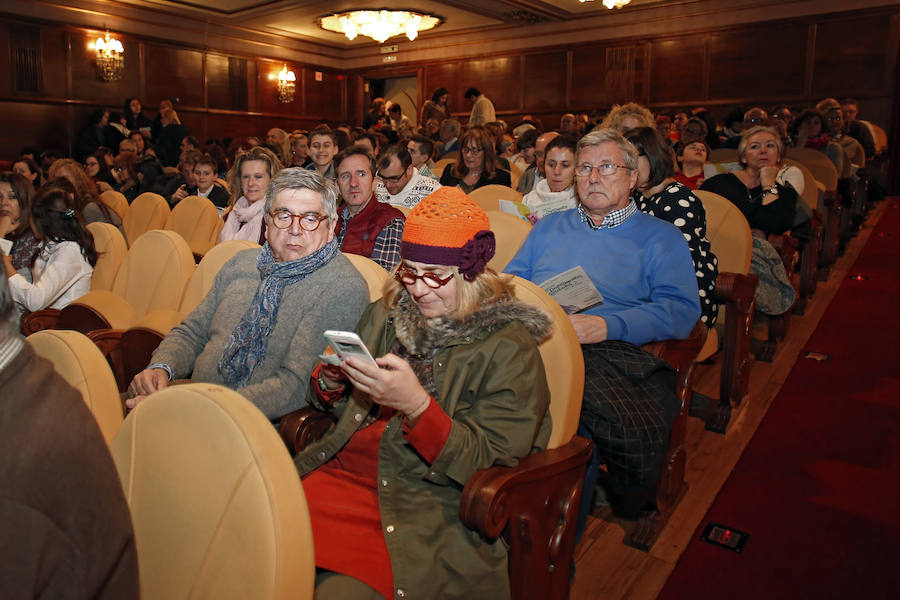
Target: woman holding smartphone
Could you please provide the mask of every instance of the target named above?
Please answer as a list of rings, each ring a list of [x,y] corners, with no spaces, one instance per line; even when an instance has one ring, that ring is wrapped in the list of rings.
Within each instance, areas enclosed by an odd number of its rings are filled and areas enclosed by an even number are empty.
[[[458,188],[444,187],[422,200],[407,217],[402,240],[402,259],[382,298],[369,306],[356,329],[377,362],[349,356],[338,366],[317,366],[306,400],[339,416],[338,424],[327,434],[295,457],[312,517],[317,571],[316,598],[402,597],[441,598],[509,597],[506,548],[501,540],[488,540],[467,529],[457,517],[462,488],[476,471],[497,464],[509,464],[546,445],[550,431],[549,393],[537,344],[550,334],[550,320],[542,311],[515,300],[509,281],[485,267],[495,249],[486,214]]]

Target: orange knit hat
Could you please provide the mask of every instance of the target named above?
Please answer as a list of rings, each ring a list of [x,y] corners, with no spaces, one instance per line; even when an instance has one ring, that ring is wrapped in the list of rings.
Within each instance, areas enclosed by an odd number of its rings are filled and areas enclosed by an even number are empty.
[[[457,265],[466,279],[470,281],[483,271],[488,261],[494,256],[495,241],[486,212],[474,203],[459,187],[441,187],[422,200],[414,207],[406,218],[401,246],[401,256],[405,259],[435,265]]]

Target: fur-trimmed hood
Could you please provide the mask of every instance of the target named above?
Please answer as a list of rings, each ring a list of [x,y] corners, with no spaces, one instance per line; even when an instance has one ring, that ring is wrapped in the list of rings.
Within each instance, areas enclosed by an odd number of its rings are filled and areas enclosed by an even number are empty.
[[[513,297],[506,297],[491,303],[485,304],[472,314],[462,319],[454,319],[445,317],[427,318],[423,316],[407,292],[403,290],[397,305],[391,312],[398,341],[412,354],[426,357],[431,355],[438,349],[453,345],[468,343],[476,339],[483,339],[513,322],[521,322],[539,344],[551,334],[553,325],[551,317],[542,309],[525,303]]]

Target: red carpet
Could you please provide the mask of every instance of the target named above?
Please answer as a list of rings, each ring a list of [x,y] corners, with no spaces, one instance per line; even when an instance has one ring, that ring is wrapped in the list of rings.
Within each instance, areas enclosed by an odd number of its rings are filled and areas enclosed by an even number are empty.
[[[900,598],[900,342],[900,321],[896,308],[900,294],[900,207],[893,197],[850,273],[868,280],[845,279],[746,450],[710,508],[659,597],[668,600],[719,595],[730,600],[746,598]],[[698,539],[709,521],[715,521],[751,534],[741,555]],[[803,358],[808,350],[831,354],[831,361],[819,362]]]

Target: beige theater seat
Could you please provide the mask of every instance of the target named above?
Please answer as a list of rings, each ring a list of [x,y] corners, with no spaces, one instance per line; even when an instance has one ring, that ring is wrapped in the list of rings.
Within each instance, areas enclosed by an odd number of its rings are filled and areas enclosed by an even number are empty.
[[[532,228],[530,222],[511,214],[497,210],[486,211],[489,219],[491,231],[495,234],[496,248],[494,257],[489,261],[488,266],[498,273],[503,271],[521,247]]]
[[[476,189],[469,193],[469,197],[485,211],[499,211],[499,199],[507,200],[515,202],[520,202],[522,198],[522,194],[511,188],[503,185],[493,184],[489,184]]]
[[[434,175],[435,175],[439,178],[441,177],[445,169],[449,167],[456,162],[456,157],[444,157],[434,162],[434,166],[430,169]]]
[[[123,194],[114,190],[107,190],[100,194],[99,198],[101,202],[111,209],[123,222],[129,207],[127,200]]]
[[[94,331],[90,334],[91,338],[102,350],[112,364],[120,391],[124,391],[133,377],[148,365],[152,354],[169,331],[178,324],[199,305],[212,286],[216,276],[223,266],[240,251],[260,248],[256,243],[244,240],[230,240],[214,246],[192,273],[176,308],[152,310],[139,318],[126,329],[110,329]]]
[[[101,222],[95,222],[87,225],[87,229],[93,235],[95,249],[99,255],[91,277],[91,290],[111,290],[118,270],[126,255],[128,250],[126,242],[118,228],[110,224]]]
[[[143,600],[203,599],[218,600],[280,599],[305,600],[313,598],[314,572],[313,541],[309,513],[299,476],[280,438],[264,415],[238,393],[209,383],[173,386],[150,396],[128,415],[110,447],[131,512],[134,528]]]
[[[100,351],[92,341],[81,333],[70,331],[47,330],[31,334],[26,340],[37,354],[49,360],[60,375],[78,391],[96,419],[106,443],[110,444],[123,421],[123,410],[115,380],[108,364]]]
[[[148,312],[159,309],[176,310],[188,281],[196,269],[192,253],[184,240],[174,231],[152,230],[140,237],[126,255],[117,272],[110,290],[96,289],[77,299],[61,310],[44,310],[28,315],[22,324],[26,335],[44,329],[72,329],[86,334],[99,329],[126,329]]]
[[[158,194],[150,192],[145,192],[136,197],[129,207],[123,220],[123,227],[129,245],[133,245],[140,236],[149,230],[163,229],[170,213],[169,205],[164,198]]]
[[[366,257],[359,255],[348,253],[343,253],[349,260],[366,281],[369,290],[370,302],[382,297],[384,285],[391,276],[383,267]]]
[[[124,329],[134,324],[139,318],[153,310],[177,309],[188,281],[196,269],[192,254],[186,242],[175,231],[151,230],[140,237],[129,251],[120,267],[110,291],[93,291],[71,303],[60,312],[58,327],[86,332],[104,328]]]
[[[750,273],[753,243],[749,223],[737,207],[724,197],[704,190],[697,190],[693,193],[700,199],[705,209],[707,222],[707,238],[710,242],[712,252],[717,256],[719,270],[715,292],[719,307],[717,326],[709,331],[705,344],[697,357],[698,362],[707,359],[718,351],[720,330],[724,339],[722,341],[723,353],[719,405],[716,412],[707,418],[707,429],[724,433],[729,419],[731,406],[739,404],[748,391],[750,367],[752,363],[749,349],[757,275]]]
[[[183,237],[196,257],[202,257],[214,246],[218,243],[223,223],[215,206],[209,199],[198,196],[188,196],[176,204],[167,218],[164,229],[177,232]]]

